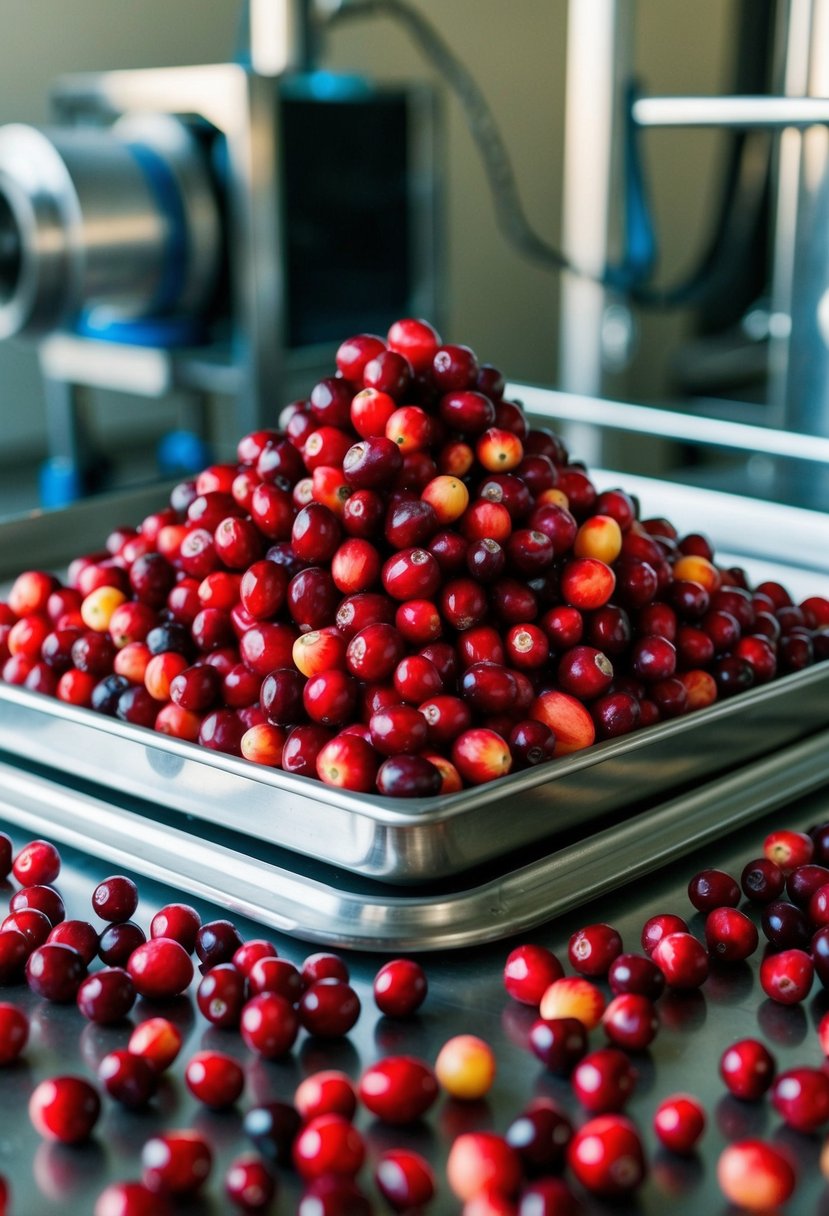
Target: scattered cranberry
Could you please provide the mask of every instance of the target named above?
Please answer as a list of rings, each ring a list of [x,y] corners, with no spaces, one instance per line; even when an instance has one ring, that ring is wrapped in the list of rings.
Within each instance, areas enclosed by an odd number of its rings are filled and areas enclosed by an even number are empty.
[[[684,1156],[693,1152],[705,1128],[705,1112],[699,1101],[690,1095],[678,1094],[665,1099],[659,1105],[654,1115],[653,1122],[654,1131],[663,1145],[674,1152]]]
[[[786,829],[771,832],[765,839],[763,849],[765,856],[776,864],[786,874],[799,866],[811,862],[814,851],[814,842],[807,834]]]
[[[164,906],[153,917],[150,923],[150,937],[167,937],[178,941],[189,954],[195,950],[197,934],[201,926],[201,919],[197,911],[189,905],[180,903],[173,903]]]
[[[143,1057],[128,1050],[117,1050],[109,1053],[101,1060],[98,1070],[98,1077],[108,1094],[122,1105],[130,1109],[142,1109],[155,1094],[158,1083],[158,1075],[149,1062]]]
[[[671,933],[688,931],[688,925],[681,917],[666,912],[650,918],[643,927],[641,937],[641,943],[643,948],[648,955],[652,955],[654,950],[661,939]]]
[[[430,1203],[435,1193],[435,1181],[431,1165],[418,1153],[407,1149],[397,1148],[384,1151],[374,1167],[374,1180],[378,1190],[393,1211],[402,1213],[421,1209]]]
[[[78,1144],[88,1139],[99,1117],[101,1105],[97,1091],[85,1079],[70,1075],[51,1078],[38,1084],[30,1096],[28,1109],[31,1121],[40,1135],[47,1139],[67,1144]]]
[[[199,983],[196,996],[198,1007],[206,1019],[215,1026],[225,1028],[238,1028],[242,1010],[248,995],[248,986],[244,975],[231,963],[223,963],[211,968],[204,976]]]
[[[93,1216],[170,1216],[170,1209],[164,1197],[151,1190],[139,1182],[129,1181],[114,1183],[106,1187],[97,1198]]]
[[[613,1047],[592,1051],[576,1064],[571,1077],[571,1084],[576,1097],[588,1112],[596,1114],[618,1111],[624,1107],[632,1093],[635,1082],[635,1075],[629,1059],[625,1052]]]
[[[242,1156],[232,1162],[225,1173],[224,1184],[225,1193],[232,1203],[243,1212],[248,1213],[263,1212],[269,1209],[277,1191],[276,1179],[261,1159],[254,1156]]]
[[[424,1062],[412,1056],[392,1056],[374,1063],[364,1070],[358,1085],[358,1093],[362,1102],[373,1114],[389,1123],[404,1124],[413,1122],[421,1117],[433,1104],[438,1094],[438,1084],[433,1070]]]
[[[103,1025],[115,1024],[123,1020],[131,1009],[135,1001],[136,993],[132,980],[126,970],[119,968],[103,968],[83,979],[78,988],[76,998],[78,1007],[81,1013],[92,1022]]]
[[[201,925],[197,931],[195,942],[195,951],[205,970],[218,964],[232,961],[235,951],[243,944],[240,935],[233,924],[226,920],[217,920]]]
[[[454,1141],[450,1149],[446,1165],[446,1175],[450,1188],[457,1198],[465,1202],[492,1186],[505,1195],[513,1195],[518,1189],[521,1178],[521,1161],[517,1153],[504,1138],[491,1132],[481,1131],[460,1134]]]
[[[646,1170],[644,1155],[640,1138],[633,1124],[626,1117],[616,1114],[604,1114],[590,1120],[577,1130],[568,1146],[568,1163],[577,1180],[589,1191],[602,1197],[611,1198],[624,1195],[638,1187],[644,1178]]]
[[[586,1027],[582,1021],[575,1017],[566,1016],[547,1019],[543,1018],[538,1019],[532,1024],[529,1034],[529,1045],[534,1054],[553,1073],[566,1076],[570,1074],[577,1063],[586,1053],[588,1043]]]
[[[29,843],[20,850],[14,859],[12,870],[13,876],[21,886],[48,885],[55,881],[60,871],[61,863],[60,855],[54,845],[42,840],[37,840]]]
[[[538,1007],[545,992],[555,980],[563,978],[564,973],[561,964],[552,952],[544,947],[531,944],[525,944],[514,948],[507,958],[504,970],[504,986],[511,997],[524,1004]]]
[[[117,875],[106,879],[97,885],[92,894],[92,908],[100,918],[110,922],[122,923],[130,920],[138,906],[138,891],[134,882],[125,876]]]
[[[607,1006],[602,1017],[602,1025],[608,1038],[615,1046],[634,1051],[642,1051],[646,1049],[657,1033],[659,1022],[653,1002],[646,996],[631,992],[616,995]]]
[[[200,1101],[210,1108],[220,1110],[230,1107],[238,1100],[244,1088],[244,1072],[241,1066],[233,1057],[219,1051],[202,1051],[194,1055],[188,1062],[185,1069],[185,1082],[191,1093]]]
[[[567,1145],[573,1134],[573,1128],[569,1118],[553,1101],[544,1098],[534,1099],[527,1108],[512,1121],[505,1134],[506,1140],[519,1155],[525,1172],[530,1175],[545,1174],[559,1171],[563,1167]]]
[[[313,1074],[300,1083],[294,1095],[294,1104],[301,1117],[306,1121],[322,1114],[337,1113],[348,1119],[352,1119],[357,1109],[357,1096],[354,1086],[346,1074],[336,1070],[328,1070]]]
[[[213,1154],[205,1138],[193,1131],[170,1131],[152,1137],[146,1141],[141,1152],[142,1176],[145,1185],[155,1192],[174,1197],[191,1195],[198,1191],[209,1176],[213,1162]]]
[[[86,973],[86,967],[79,953],[69,945],[47,942],[35,949],[30,955],[26,965],[26,977],[29,988],[38,995],[50,1001],[61,1003],[73,1002]]]
[[[294,1141],[292,1151],[293,1163],[298,1173],[306,1180],[315,1179],[330,1173],[349,1176],[355,1176],[362,1166],[365,1156],[365,1147],[361,1134],[348,1120],[337,1114],[320,1115],[306,1124]]]
[[[279,994],[266,992],[254,997],[243,1007],[240,1022],[240,1031],[245,1044],[258,1055],[268,1059],[276,1059],[285,1055],[291,1049],[299,1031],[299,1018],[292,1004]]]
[[[360,1001],[355,991],[345,981],[334,978],[323,978],[312,984],[302,995],[298,1008],[300,1021],[308,1032],[320,1037],[333,1038],[347,1034],[356,1022],[360,1012]]]
[[[607,979],[610,989],[617,996],[626,993],[634,993],[654,1001],[664,992],[666,984],[664,974],[651,958],[642,955],[625,953],[616,957],[609,968]]]
[[[29,1031],[29,1022],[27,1016],[15,1005],[5,1002],[0,1002],[0,1066],[8,1065],[17,1059],[28,1041]]]
[[[706,912],[724,906],[735,907],[739,904],[741,896],[740,888],[734,879],[723,871],[711,869],[702,871],[691,879],[688,885],[688,893],[690,901],[698,911]]]
[[[128,1044],[129,1051],[145,1058],[157,1073],[165,1071],[177,1057],[181,1049],[183,1040],[181,1032],[175,1024],[162,1017],[155,1017],[140,1023],[131,1034]]]
[[[764,856],[746,864],[741,875],[741,885],[743,893],[747,899],[756,904],[767,904],[777,899],[783,891],[786,882],[784,873],[775,862]]]
[[[435,1073],[443,1089],[452,1097],[465,1100],[476,1100],[482,1098],[490,1089],[495,1078],[496,1062],[494,1054],[488,1044],[476,1036],[467,1033],[450,1038],[440,1049],[435,1064]]]
[[[581,974],[593,977],[606,975],[612,963],[623,952],[622,940],[618,932],[609,925],[596,924],[584,927],[571,936],[568,947],[568,955],[571,965]]]
[[[714,907],[708,914],[705,924],[705,933],[706,943],[710,956],[715,959],[727,962],[733,962],[745,960],[757,949],[759,938],[758,930],[752,921],[735,907]]]
[[[726,1199],[742,1209],[755,1212],[765,1212],[777,1209],[787,1201],[794,1191],[796,1179],[793,1168],[784,1153],[764,1141],[751,1139],[737,1142],[726,1147],[721,1154],[717,1166],[717,1180]]]
[[[302,1124],[301,1118],[295,1107],[285,1102],[275,1101],[254,1106],[247,1111],[243,1120],[243,1130],[260,1153],[270,1161],[285,1166],[291,1164],[291,1151],[293,1143]]]
[[[100,958],[107,966],[126,966],[134,952],[145,943],[146,939],[143,929],[133,921],[109,924],[98,939],[97,951]]]
[[[428,986],[426,975],[422,967],[413,960],[400,958],[389,961],[376,974],[373,984],[373,992],[375,1003],[383,1014],[393,1017],[409,1017],[420,1008],[427,994]]]
[[[757,1100],[765,1094],[774,1080],[776,1065],[774,1058],[764,1044],[755,1039],[743,1039],[733,1044],[722,1053],[719,1066],[720,1075],[728,1088],[733,1095],[744,1100]]]
[[[653,960],[661,969],[669,986],[680,989],[690,989],[699,987],[707,978],[709,970],[709,960],[705,947],[688,932],[673,932],[660,939],[653,951]]]
[[[182,946],[171,938],[155,938],[139,946],[129,957],[127,969],[139,995],[153,1000],[167,1000],[179,995],[188,988],[193,978],[194,970],[190,957]]]
[[[766,956],[761,963],[759,977],[762,988],[766,995],[773,1000],[785,1005],[797,1004],[804,1000],[811,989],[814,977],[814,964],[809,954],[800,949],[790,949]]]
[[[798,1131],[808,1133],[816,1131],[829,1120],[829,1076],[821,1069],[806,1067],[798,1067],[779,1074],[774,1080],[771,1090],[772,1104],[788,1125]]]

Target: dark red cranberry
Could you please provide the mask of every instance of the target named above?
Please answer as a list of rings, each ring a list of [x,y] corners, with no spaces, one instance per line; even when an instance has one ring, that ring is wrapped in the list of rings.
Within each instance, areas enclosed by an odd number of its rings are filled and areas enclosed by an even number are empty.
[[[303,994],[298,1009],[301,1023],[308,1032],[319,1037],[334,1038],[347,1034],[357,1020],[360,1012],[360,1001],[355,991],[345,981],[334,978],[326,978],[315,981]]]
[[[198,985],[196,1000],[200,1010],[207,1020],[213,1025],[224,1028],[234,1028],[238,1027],[243,1007],[247,998],[247,985],[245,976],[231,963],[221,963],[209,969]]]
[[[259,1152],[270,1161],[283,1166],[289,1165],[291,1161],[291,1146],[301,1126],[301,1118],[295,1107],[282,1101],[274,1101],[251,1107],[244,1115],[243,1130]]]
[[[141,1153],[142,1179],[149,1188],[164,1195],[183,1196],[194,1194],[206,1180],[212,1168],[213,1154],[205,1138],[194,1131],[171,1131],[153,1136],[145,1142]]]
[[[201,919],[197,911],[189,905],[181,903],[174,903],[163,906],[153,917],[150,924],[150,937],[169,937],[177,941],[190,953],[195,949],[196,937],[201,924]]]
[[[102,1059],[98,1069],[98,1078],[108,1094],[122,1105],[130,1109],[140,1109],[147,1105],[156,1092],[158,1085],[158,1075],[148,1062],[141,1056],[124,1049],[118,1049],[109,1053]]]
[[[786,891],[792,902],[801,907],[808,907],[812,897],[819,888],[829,883],[829,869],[822,865],[812,863],[796,867],[788,876],[786,880]]]
[[[583,1022],[573,1017],[550,1019],[537,1018],[530,1030],[529,1041],[531,1050],[550,1072],[567,1077],[579,1060],[586,1054],[588,1042],[586,1029]]]
[[[64,944],[47,942],[35,949],[30,955],[26,965],[26,977],[29,988],[38,995],[48,1000],[59,1003],[67,1003],[74,1000],[81,982],[86,975],[86,967],[79,953],[71,946]]]
[[[294,668],[280,668],[268,674],[262,682],[260,694],[261,705],[267,721],[272,724],[286,726],[295,723],[304,717],[303,694],[306,682],[305,678]]]
[[[527,768],[553,759],[556,742],[553,732],[544,723],[529,719],[518,723],[512,729],[508,737],[508,741],[515,768]]]
[[[411,1150],[397,1148],[384,1151],[376,1164],[374,1172],[375,1184],[392,1211],[402,1213],[424,1209],[431,1201],[435,1193],[435,1181],[432,1168],[421,1155]],[[349,1200],[348,1212],[354,1211],[357,1216],[365,1210],[359,1203],[352,1207]]]
[[[111,966],[125,966],[133,952],[145,942],[146,938],[143,930],[133,922],[129,921],[110,925],[101,933],[98,942],[98,955],[105,964]]]
[[[120,968],[109,968],[105,967],[83,979],[77,991],[76,999],[79,1010],[88,1019],[96,1024],[107,1025],[122,1021],[133,1006],[136,997],[135,988],[128,973]]]
[[[376,777],[377,788],[380,793],[397,797],[433,797],[441,791],[442,779],[439,769],[424,757],[416,755],[399,754],[391,756],[380,765]]]
[[[768,941],[777,949],[807,948],[811,937],[811,930],[806,913],[794,905],[784,901],[775,901],[764,906],[762,917],[762,930]]]
[[[785,876],[782,870],[770,859],[763,857],[747,863],[741,874],[741,885],[743,893],[747,899],[756,904],[767,904],[776,900],[783,891],[785,884]]]
[[[560,1171],[564,1164],[567,1145],[573,1133],[572,1123],[565,1113],[548,1099],[537,1099],[512,1121],[505,1133],[506,1142],[518,1153],[525,1171],[530,1176],[544,1175]]]
[[[138,890],[136,884],[124,875],[116,875],[104,880],[96,886],[92,894],[92,908],[100,918],[110,922],[122,923],[130,920],[138,907]]]
[[[225,1172],[224,1181],[225,1194],[240,1211],[247,1213],[266,1211],[270,1208],[277,1191],[277,1180],[262,1160],[255,1156],[241,1156],[232,1161]]]
[[[659,967],[647,956],[627,953],[618,955],[611,964],[607,976],[609,986],[614,995],[629,993],[641,995],[652,1001],[657,1000],[665,990],[665,978]]]
[[[23,977],[26,962],[33,947],[22,932],[13,928],[0,930],[0,986],[19,982]]]
[[[584,927],[571,936],[568,946],[568,957],[573,968],[581,974],[593,977],[606,975],[612,963],[621,953],[623,948],[621,936],[611,925],[598,923]]]
[[[48,918],[52,926],[56,926],[65,919],[65,907],[61,896],[54,888],[47,886],[32,886],[21,888],[13,894],[9,902],[9,912],[14,914],[26,908],[34,908],[44,913]]]
[[[659,1026],[659,1020],[652,1000],[643,995],[631,992],[616,995],[608,1004],[602,1016],[602,1025],[609,1040],[616,1046],[629,1051],[644,1051],[654,1039]]]
[[[236,950],[243,944],[242,939],[232,922],[225,920],[215,920],[201,925],[196,934],[195,951],[205,971],[219,964],[230,962]]]
[[[708,869],[700,872],[691,879],[688,885],[688,895],[691,902],[698,911],[707,912],[714,908],[726,906],[735,907],[739,904],[741,895],[739,886],[731,876],[720,870]]]

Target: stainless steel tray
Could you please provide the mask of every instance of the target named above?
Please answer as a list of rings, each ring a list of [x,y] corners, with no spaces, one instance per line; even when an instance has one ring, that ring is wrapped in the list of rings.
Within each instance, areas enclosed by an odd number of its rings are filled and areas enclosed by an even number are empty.
[[[750,776],[755,758],[786,749],[828,725],[829,664],[821,664],[690,716],[562,758],[545,767],[441,799],[395,801],[334,790],[320,783],[252,765],[0,683],[0,749],[8,756],[95,784],[100,797],[133,797],[187,816],[195,836],[211,827],[241,834],[252,857],[271,845],[386,884],[421,884],[450,879],[484,865],[512,868],[521,849],[552,856],[567,832],[589,833],[609,815],[622,822],[681,789],[736,770]],[[829,519],[812,512],[620,474],[598,472],[593,475],[600,485],[623,484],[641,498],[644,515],[665,514],[683,528],[708,532],[729,561],[744,563],[754,577],[779,577],[796,595],[829,594]],[[88,502],[59,513],[41,514],[0,525],[0,576],[12,574],[23,565],[60,565],[70,556],[99,544],[103,530],[116,522],[134,522],[159,505],[159,490]]]

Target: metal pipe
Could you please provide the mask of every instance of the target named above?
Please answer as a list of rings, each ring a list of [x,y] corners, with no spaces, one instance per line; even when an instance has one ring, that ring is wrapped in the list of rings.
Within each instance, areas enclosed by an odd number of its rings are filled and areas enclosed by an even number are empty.
[[[788,128],[805,129],[811,126],[829,124],[829,97],[771,97],[761,96],[663,97],[645,97],[635,100],[632,106],[632,116],[635,123],[642,127],[711,127],[747,130]]]

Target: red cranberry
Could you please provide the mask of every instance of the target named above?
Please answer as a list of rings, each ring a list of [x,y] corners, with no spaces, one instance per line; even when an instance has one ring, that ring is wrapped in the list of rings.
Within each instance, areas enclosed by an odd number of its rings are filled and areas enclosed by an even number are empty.
[[[110,968],[106,967],[83,979],[78,989],[76,998],[79,1011],[91,1021],[98,1024],[113,1024],[123,1020],[134,1004],[136,995],[134,984],[126,971],[120,968]]]
[[[294,1140],[292,1152],[293,1162],[298,1173],[306,1180],[316,1179],[330,1173],[349,1176],[356,1175],[363,1163],[365,1156],[365,1148],[362,1137],[355,1127],[346,1119],[336,1114],[321,1115],[308,1123]]]
[[[262,1212],[269,1210],[277,1191],[277,1180],[262,1160],[254,1156],[242,1156],[232,1161],[225,1174],[224,1181],[224,1189],[227,1196],[235,1206],[245,1213]]]
[[[507,958],[504,969],[504,986],[511,997],[521,1003],[537,1007],[544,993],[553,981],[563,977],[564,971],[559,961],[552,952],[544,947],[532,944],[523,944],[513,949]]]
[[[517,1153],[521,1159],[525,1172],[530,1176],[560,1171],[564,1163],[567,1145],[573,1134],[573,1127],[568,1117],[553,1102],[546,1099],[537,1099],[512,1121],[505,1134],[506,1141]]]
[[[169,1131],[152,1137],[145,1142],[141,1154],[143,1181],[150,1189],[163,1195],[176,1196],[191,1195],[200,1189],[212,1170],[213,1154],[205,1138],[193,1131]]]
[[[211,968],[201,980],[198,986],[196,999],[200,1010],[207,1020],[213,1025],[224,1028],[238,1028],[243,1006],[247,997],[247,986],[245,977],[233,964],[223,963]]]
[[[36,908],[47,916],[52,926],[56,926],[65,919],[65,909],[63,901],[60,895],[54,888],[47,886],[32,886],[21,888],[13,894],[9,902],[9,911],[13,914],[27,908]]]
[[[606,1034],[612,1043],[627,1050],[642,1051],[647,1047],[656,1035],[659,1024],[653,1002],[647,997],[636,993],[628,992],[617,995],[608,1004],[602,1016],[602,1024]]]
[[[40,1135],[47,1139],[67,1144],[81,1143],[88,1138],[100,1115],[101,1105],[97,1091],[85,1079],[65,1074],[40,1082],[31,1094],[28,1107],[30,1119]]]
[[[139,1182],[117,1182],[109,1185],[99,1195],[95,1205],[93,1216],[170,1216],[170,1209],[165,1199]]]
[[[403,1148],[387,1149],[378,1159],[374,1169],[374,1181],[380,1193],[393,1211],[402,1213],[425,1208],[435,1195],[435,1180],[431,1166],[420,1154]]]
[[[829,1118],[829,1076],[821,1069],[806,1067],[798,1067],[779,1074],[774,1080],[771,1091],[772,1104],[788,1125],[796,1130],[807,1134],[817,1131]]]
[[[12,868],[13,876],[21,886],[50,885],[56,880],[60,871],[61,863],[60,855],[54,845],[44,840],[36,840],[24,845],[15,857]]]
[[[225,1109],[233,1105],[241,1095],[244,1087],[244,1072],[240,1064],[226,1053],[215,1051],[203,1051],[195,1054],[187,1063],[184,1076],[187,1087],[198,1100],[213,1109]]]
[[[390,961],[380,968],[374,979],[373,992],[375,1003],[383,1014],[393,1017],[409,1017],[419,1009],[426,997],[428,988],[427,979],[422,967],[413,960],[402,958]]]
[[[631,1096],[635,1082],[635,1075],[626,1053],[612,1046],[594,1051],[584,1057],[576,1064],[571,1077],[571,1084],[576,1097],[588,1112],[598,1114],[621,1110]]]
[[[673,1152],[683,1155],[692,1153],[705,1128],[705,1114],[702,1106],[695,1098],[685,1094],[677,1094],[663,1100],[655,1112],[653,1120],[654,1131],[663,1145]]]
[[[730,1144],[721,1154],[717,1166],[717,1180],[721,1190],[730,1203],[744,1210],[761,1211],[777,1210],[788,1200],[795,1188],[796,1176],[787,1156],[762,1140],[747,1139]]]
[[[190,957],[181,945],[172,939],[156,938],[146,942],[133,951],[127,963],[127,970],[139,995],[149,999],[158,1000],[170,999],[183,993],[189,986],[193,978],[194,970]]]
[[[29,1033],[29,1022],[26,1014],[15,1005],[7,1002],[0,1002],[0,1066],[6,1066],[17,1059],[28,1041]]]
[[[297,968],[286,959],[274,957],[265,957],[258,960],[252,965],[248,978],[251,996],[266,991],[277,992],[294,1004],[299,1001],[304,989],[302,978]]]
[[[197,911],[189,905],[180,903],[173,903],[163,906],[153,917],[150,924],[150,936],[171,938],[179,942],[189,954],[195,949],[197,933],[201,925],[201,919]]]
[[[688,931],[688,926],[682,918],[673,914],[667,913],[652,917],[644,925],[641,936],[642,947],[648,955],[652,955],[656,946],[663,937],[672,933]]]
[[[774,1058],[764,1044],[755,1039],[742,1039],[733,1044],[723,1052],[719,1065],[720,1075],[733,1096],[746,1100],[758,1100],[770,1088],[776,1072],[776,1064]]]
[[[324,1038],[339,1037],[348,1033],[357,1020],[360,1012],[360,1001],[355,991],[345,981],[331,977],[317,980],[306,989],[299,1003],[298,1013],[302,1024],[309,1033]]]
[[[653,961],[661,968],[669,986],[682,989],[698,988],[708,976],[709,968],[708,954],[700,942],[689,933],[675,932],[662,937],[653,950]]]
[[[313,1074],[300,1083],[294,1095],[294,1104],[302,1118],[307,1121],[322,1114],[337,1113],[348,1119],[353,1119],[357,1106],[357,1094],[354,1086],[346,1074],[336,1070],[328,1070]]]
[[[38,995],[48,1000],[59,1003],[67,1003],[75,1000],[79,987],[86,974],[86,967],[79,953],[71,946],[59,943],[45,943],[34,950],[29,957],[26,966],[26,977],[29,988]]]
[[[639,1186],[645,1176],[646,1168],[641,1141],[633,1124],[623,1116],[616,1114],[605,1114],[590,1120],[577,1130],[568,1146],[568,1163],[577,1180],[590,1192],[610,1199],[625,1194]]]
[[[141,1109],[149,1102],[156,1092],[158,1084],[158,1075],[146,1059],[127,1050],[116,1050],[109,1053],[102,1059],[98,1069],[98,1077],[108,1094],[122,1105],[131,1109]]]
[[[230,962],[236,950],[243,944],[241,937],[232,922],[225,920],[216,920],[201,925],[196,934],[195,951],[205,970],[222,963]]]
[[[411,1056],[391,1056],[368,1067],[361,1076],[358,1087],[359,1098],[370,1112],[387,1123],[398,1124],[410,1123],[420,1118],[432,1105],[438,1096],[438,1082],[432,1069],[424,1062]]]
[[[705,924],[705,933],[706,943],[709,953],[713,958],[728,962],[742,961],[747,958],[757,949],[759,938],[757,928],[747,916],[733,907],[716,907],[709,912]]]
[[[299,1029],[299,1018],[292,1004],[278,993],[265,992],[251,998],[243,1007],[240,1020],[240,1033],[247,1046],[258,1055],[266,1059],[276,1059],[288,1053],[295,1042]]]
[[[811,956],[803,950],[793,948],[766,956],[761,963],[759,975],[761,987],[768,997],[784,1005],[797,1004],[805,999],[812,987],[814,976],[814,965]]]
[[[12,867],[13,851],[13,843],[10,837],[4,832],[0,832],[0,879],[5,880],[10,872]]]
[[[62,942],[75,948],[81,956],[87,967],[97,955],[99,940],[98,933],[90,923],[77,920],[63,920],[52,929],[47,939],[48,942]]]
[[[568,946],[568,957],[573,968],[581,974],[591,976],[602,976],[606,975],[613,961],[622,951],[622,940],[618,932],[607,924],[592,924],[579,930],[571,936]]]
[[[764,855],[776,864],[787,874],[798,866],[810,863],[814,852],[814,842],[807,834],[787,829],[780,829],[769,834],[764,841]]]
[[[812,863],[799,866],[790,872],[786,880],[786,890],[792,902],[798,906],[807,908],[815,892],[829,882],[829,869],[822,865]]]
[[[130,920],[138,907],[138,890],[133,880],[118,874],[104,880],[95,887],[92,896],[92,908],[100,918],[110,922],[122,923]]]

